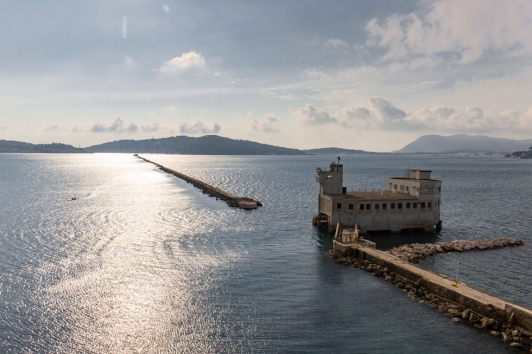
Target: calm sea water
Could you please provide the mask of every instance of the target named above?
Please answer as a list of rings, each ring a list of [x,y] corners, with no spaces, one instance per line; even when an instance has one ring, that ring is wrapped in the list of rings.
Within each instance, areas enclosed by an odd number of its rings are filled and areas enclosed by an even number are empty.
[[[315,167],[326,167],[336,156],[258,157],[147,155],[153,160],[238,194],[256,198],[266,205],[254,211],[237,210],[200,193],[197,189],[141,160],[125,154],[63,155],[1,154],[0,167],[0,352],[15,353],[496,353],[514,352],[505,343],[485,332],[449,321],[448,317],[407,297],[403,291],[369,273],[334,263],[329,256],[331,236],[317,231],[310,223],[316,212],[318,186],[314,181]],[[428,242],[501,236],[517,237],[526,241],[524,246],[499,250],[434,256],[420,264],[453,277],[458,261],[461,280],[532,307],[531,244],[532,161],[485,157],[342,155],[347,188],[383,188],[386,176],[402,176],[407,167],[433,170],[433,178],[442,179],[442,207],[443,229],[440,234],[408,236],[375,236],[379,248],[388,248],[403,242]]]

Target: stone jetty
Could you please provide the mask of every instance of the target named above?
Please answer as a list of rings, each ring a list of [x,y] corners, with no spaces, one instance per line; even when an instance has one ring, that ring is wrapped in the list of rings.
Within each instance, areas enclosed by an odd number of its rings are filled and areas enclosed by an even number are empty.
[[[333,242],[332,256],[337,262],[367,271],[393,284],[402,290],[411,298],[434,308],[450,317],[453,322],[459,322],[488,331],[491,335],[499,337],[513,347],[520,348],[528,352],[532,352],[532,309],[491,294],[440,274],[421,268],[409,261],[407,257],[399,258],[391,253],[377,250],[374,243],[356,237],[355,242],[343,243],[337,240],[350,239],[348,235],[344,235],[339,231]],[[491,239],[481,243],[471,243],[482,249],[498,248],[496,244],[512,243],[516,245],[523,244],[519,240],[511,239]],[[462,245],[462,241],[454,244]]]
[[[145,161],[156,165],[160,170],[173,175],[191,184],[202,191],[202,193],[207,194],[212,197],[216,197],[218,199],[224,200],[228,206],[244,209],[255,209],[260,206],[264,206],[262,203],[251,198],[245,197],[241,197],[233,195],[216,187],[210,185],[200,180],[196,179],[174,170],[135,154],[135,156]]]
[[[417,263],[428,256],[431,256],[437,253],[452,252],[460,252],[482,250],[491,250],[511,246],[522,245],[523,241],[513,238],[491,238],[487,239],[461,240],[456,240],[449,242],[444,242],[421,244],[408,244],[393,248],[385,252],[402,259],[413,263]]]

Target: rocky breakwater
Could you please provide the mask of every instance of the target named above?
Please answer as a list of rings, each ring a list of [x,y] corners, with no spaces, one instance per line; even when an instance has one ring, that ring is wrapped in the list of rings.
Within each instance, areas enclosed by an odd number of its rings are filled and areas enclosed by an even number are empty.
[[[375,276],[383,278],[405,292],[410,298],[419,302],[425,304],[450,317],[452,321],[467,324],[488,331],[491,335],[499,337],[513,347],[519,348],[528,352],[532,352],[532,332],[516,324],[511,315],[508,320],[499,312],[487,305],[483,312],[474,311],[461,304],[454,302],[430,292],[423,284],[427,284],[421,280],[417,281],[413,281],[390,270],[388,267],[376,264],[366,260],[361,260],[356,258],[352,251],[347,253],[352,253],[353,257],[333,257],[337,262],[367,271],[371,273]]]
[[[488,239],[462,240],[456,240],[449,242],[443,242],[423,244],[408,244],[393,248],[387,251],[386,252],[401,259],[406,260],[412,263],[417,263],[428,256],[431,256],[437,253],[473,251],[478,250],[489,250],[512,246],[523,245],[523,241],[513,238],[492,238]]]
[[[200,180],[196,179],[174,170],[161,165],[135,154],[135,156],[158,167],[160,170],[173,175],[191,184],[202,191],[202,193],[221,200],[224,200],[228,206],[244,209],[255,209],[260,206],[264,206],[262,203],[251,198],[235,196],[227,192],[206,183]]]

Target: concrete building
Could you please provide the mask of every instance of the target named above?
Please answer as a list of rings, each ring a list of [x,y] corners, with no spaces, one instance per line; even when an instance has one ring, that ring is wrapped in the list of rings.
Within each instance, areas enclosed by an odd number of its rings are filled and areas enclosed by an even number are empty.
[[[386,178],[386,189],[375,191],[348,191],[343,185],[343,164],[333,162],[328,171],[317,168],[316,180],[320,185],[318,208],[318,215],[312,220],[315,225],[327,227],[332,232],[339,222],[342,226],[354,227],[356,224],[361,235],[371,231],[387,231],[395,233],[410,229],[428,232],[441,228],[440,211],[441,181],[431,179],[431,171],[421,170],[409,170],[406,177]]]

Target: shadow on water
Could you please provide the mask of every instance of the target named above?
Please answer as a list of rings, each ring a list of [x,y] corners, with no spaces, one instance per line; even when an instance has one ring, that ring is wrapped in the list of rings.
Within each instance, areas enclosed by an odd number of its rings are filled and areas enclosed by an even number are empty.
[[[327,252],[332,249],[333,245],[333,240],[334,234],[326,231],[321,230],[316,227],[314,227],[314,233],[313,237],[317,242],[317,247],[320,252]]]

